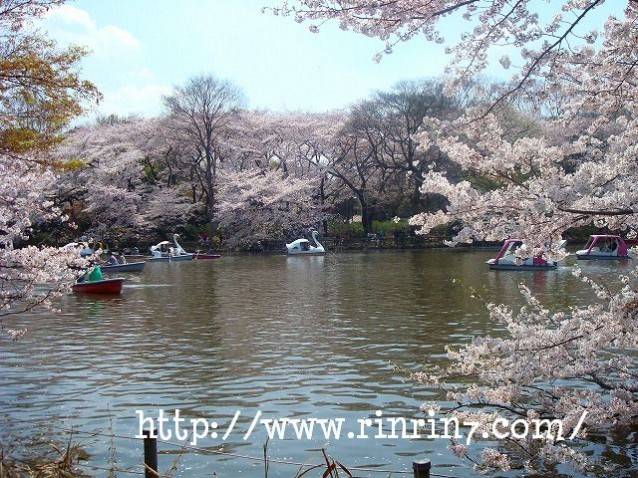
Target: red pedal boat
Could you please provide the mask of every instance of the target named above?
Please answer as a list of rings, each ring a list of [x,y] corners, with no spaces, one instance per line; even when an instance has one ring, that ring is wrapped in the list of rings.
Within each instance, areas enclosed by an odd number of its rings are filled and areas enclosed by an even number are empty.
[[[112,279],[104,279],[97,281],[92,281],[78,282],[72,286],[75,293],[92,294],[117,295],[121,293],[125,278],[116,278]]]
[[[198,251],[196,251],[194,255],[193,259],[198,260],[207,260],[218,259],[222,256],[219,254],[213,253],[211,252],[205,253]]]

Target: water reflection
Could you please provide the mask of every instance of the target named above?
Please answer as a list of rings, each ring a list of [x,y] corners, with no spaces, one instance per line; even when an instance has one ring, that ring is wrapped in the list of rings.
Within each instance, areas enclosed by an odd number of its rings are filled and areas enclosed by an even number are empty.
[[[38,314],[22,319],[31,332],[19,344],[0,344],[0,413],[10,415],[6,431],[28,435],[31,425],[58,419],[84,430],[108,429],[111,419],[117,436],[134,436],[138,431],[136,409],[157,417],[158,408],[180,409],[185,418],[205,417],[227,425],[238,409],[241,413],[236,431],[225,441],[211,439],[199,445],[261,456],[266,432],[258,430],[247,440],[242,439],[258,409],[266,417],[346,418],[349,424],[382,410],[385,416],[417,417],[421,402],[443,400],[436,391],[412,384],[395,371],[395,364],[410,367],[442,358],[446,345],[456,345],[495,331],[481,303],[470,298],[470,289],[478,290],[486,301],[522,304],[518,284],[526,284],[550,307],[562,307],[592,300],[590,291],[566,267],[543,273],[516,273],[488,270],[484,263],[494,253],[443,251],[349,254],[303,257],[271,256],[229,256],[217,261],[148,264],[143,274],[130,277],[120,298],[69,296],[60,301],[61,314]],[[330,451],[350,465],[410,469],[411,457],[432,458],[439,472],[451,472],[457,476],[471,476],[465,465],[447,452],[445,440],[346,440],[331,443]],[[233,476],[250,470],[254,463],[189,453],[179,474]],[[300,461],[315,460],[326,439],[270,441],[270,455]],[[116,439],[119,466],[138,465],[141,454],[139,443]],[[580,266],[590,275],[610,276],[620,271],[624,264],[589,264]],[[90,446],[95,464],[108,464],[108,439]],[[293,476],[296,470],[272,466],[270,476]]]

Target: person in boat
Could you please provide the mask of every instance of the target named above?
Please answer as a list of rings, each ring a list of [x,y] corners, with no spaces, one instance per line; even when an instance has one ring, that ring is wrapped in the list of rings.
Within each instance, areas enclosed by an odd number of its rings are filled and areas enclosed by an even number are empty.
[[[86,271],[84,275],[78,279],[78,282],[95,282],[103,280],[103,277],[101,269],[98,264],[90,269]]]
[[[210,245],[210,238],[208,232],[204,231],[200,234],[200,238],[199,241],[201,245],[205,247]]]
[[[94,251],[93,250],[90,246],[89,244],[84,242],[85,243],[80,243],[82,244],[82,248],[80,251],[80,256],[83,258],[87,258],[93,255]]]
[[[102,272],[100,266],[96,264],[90,272],[88,278],[90,282],[94,282],[103,280]]]
[[[119,265],[119,262],[117,258],[113,252],[111,252],[105,264],[106,265]]]
[[[612,253],[616,251],[617,245],[616,241],[613,239],[605,239],[605,240],[600,249],[602,253],[603,252],[608,253]]]
[[[532,250],[532,257],[533,265],[538,266],[543,266],[547,265],[547,261],[544,256],[545,252],[544,248],[538,245]]]

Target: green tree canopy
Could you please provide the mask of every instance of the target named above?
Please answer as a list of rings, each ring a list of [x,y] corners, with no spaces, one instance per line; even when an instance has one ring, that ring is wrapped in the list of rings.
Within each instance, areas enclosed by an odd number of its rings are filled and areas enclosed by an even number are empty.
[[[101,96],[94,84],[80,78],[80,61],[88,53],[85,48],[77,46],[59,48],[55,42],[46,38],[31,26],[32,19],[41,15],[52,6],[64,3],[59,0],[11,0],[0,3],[0,152],[11,155],[47,150],[59,141],[61,133],[69,124],[71,120],[82,113],[86,102],[98,102]]]

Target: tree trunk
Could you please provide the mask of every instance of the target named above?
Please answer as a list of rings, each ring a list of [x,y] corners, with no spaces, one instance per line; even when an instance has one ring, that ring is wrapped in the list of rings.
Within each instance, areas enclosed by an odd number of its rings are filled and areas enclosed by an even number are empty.
[[[371,232],[372,224],[372,218],[369,204],[367,202],[363,196],[359,196],[359,201],[361,209],[362,215],[362,223],[364,231],[366,234]]]
[[[325,203],[326,198],[325,191],[325,177],[322,177],[320,183],[320,202],[322,209],[322,214]],[[324,236],[328,234],[328,223],[327,219],[324,218],[322,222],[323,232]]]

